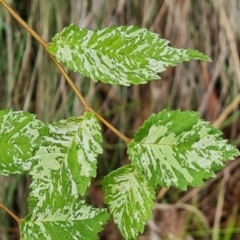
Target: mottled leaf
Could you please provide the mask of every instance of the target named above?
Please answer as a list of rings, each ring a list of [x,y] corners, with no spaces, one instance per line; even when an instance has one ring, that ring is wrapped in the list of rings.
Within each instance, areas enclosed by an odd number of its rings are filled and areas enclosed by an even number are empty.
[[[136,133],[133,139],[128,146],[128,153],[132,163],[138,171],[144,173],[153,186],[159,185],[166,187],[175,186],[186,190],[187,185],[196,186],[203,184],[203,179],[207,179],[215,176],[214,171],[221,169],[224,165],[224,161],[232,159],[239,154],[238,150],[221,138],[222,133],[206,122],[200,120],[197,112],[185,111],[187,112],[174,111],[168,112],[164,110],[157,115],[153,114]]]
[[[129,165],[124,165],[126,166],[120,168],[106,176],[102,182],[105,199],[105,203],[108,204],[109,210],[113,217],[114,221],[118,226],[121,232],[125,239],[137,239],[139,232],[143,232],[146,221],[151,217],[151,213],[153,208],[153,199],[155,196],[153,188],[149,186],[147,181],[144,175],[140,174],[134,170],[133,166]]]
[[[97,160],[97,156],[102,153],[102,149],[101,145],[102,139],[101,128],[95,116],[91,113],[86,113],[84,116],[84,120],[79,124],[79,128],[75,135],[71,146],[69,149],[68,165],[72,176],[77,185],[78,191],[82,196],[85,193],[86,189],[90,184],[91,177],[96,177]]]
[[[64,207],[53,211],[47,208],[46,208],[44,212],[30,215],[21,221],[20,228],[20,232],[24,240],[90,240],[98,239],[97,233],[101,231],[103,226],[108,220],[109,216],[105,209],[95,209],[87,205],[83,202],[78,200],[72,203],[66,202]]]
[[[39,131],[45,127],[45,124],[35,118],[32,114],[20,111],[18,112],[14,112],[10,110],[1,110],[0,113],[0,174],[5,174],[3,175],[12,174],[23,173],[29,170],[28,159],[34,155],[36,150],[41,143],[39,137],[40,136]]]
[[[90,184],[91,177],[95,177],[96,173],[97,155],[102,152],[101,143],[101,130],[97,119],[90,113],[85,113],[84,116],[77,118],[71,118],[67,120],[62,120],[49,125],[47,132],[43,133],[42,138],[45,140],[39,148],[34,157],[33,157],[28,161],[31,166],[29,173],[33,176],[33,181],[31,185],[32,190],[28,199],[30,208],[34,212],[49,206],[51,206],[52,211],[64,206],[66,202],[76,198],[79,193],[83,195]]]
[[[110,27],[100,30],[90,31],[92,30],[82,29],[73,24],[68,27],[63,29],[62,32],[55,35],[48,47],[49,51],[56,57],[57,61],[62,62],[72,71],[76,71],[90,78],[95,81],[99,80],[105,83],[125,85],[136,84],[142,84],[153,79],[159,79],[158,73],[162,72],[169,66],[173,66],[184,61],[188,61],[192,59],[210,61],[208,57],[197,51],[185,49],[179,49],[168,46],[168,41],[159,38],[158,34],[147,31],[147,29],[131,26]]]

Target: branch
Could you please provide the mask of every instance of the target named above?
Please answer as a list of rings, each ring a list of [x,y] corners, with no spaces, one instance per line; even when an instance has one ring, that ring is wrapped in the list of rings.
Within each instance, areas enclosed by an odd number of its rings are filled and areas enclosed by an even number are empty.
[[[1,208],[11,216],[18,224],[19,226],[21,222],[21,219],[17,216],[10,210],[1,203],[0,204],[0,208]]]
[[[131,139],[128,138],[118,130],[106,120],[95,112],[87,103],[83,96],[81,94],[72,80],[67,74],[63,67],[59,64],[53,55],[49,52],[48,47],[48,43],[43,40],[20,16],[4,1],[6,0],[0,0],[0,2],[4,7],[17,21],[22,27],[26,29],[26,31],[30,33],[35,40],[41,44],[46,51],[48,53],[58,69],[65,78],[68,83],[81,102],[84,106],[86,111],[90,111],[91,112],[105,125],[121,139],[127,144],[128,144]]]

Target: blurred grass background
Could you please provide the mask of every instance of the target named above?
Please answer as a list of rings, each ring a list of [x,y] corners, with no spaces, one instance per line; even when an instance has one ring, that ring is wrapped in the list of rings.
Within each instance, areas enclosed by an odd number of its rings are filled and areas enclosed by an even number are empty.
[[[148,116],[164,108],[199,111],[202,118],[215,124],[224,132],[224,136],[239,147],[240,140],[239,107],[240,72],[240,0],[203,0],[199,1],[189,0],[118,0],[114,1],[108,0],[89,1],[83,0],[43,0],[39,1],[27,0],[6,0],[16,11],[45,41],[50,42],[53,36],[72,22],[83,28],[98,29],[113,25],[138,25],[157,33],[163,38],[170,40],[172,46],[197,49],[212,58],[212,63],[193,61],[189,63],[183,63],[160,74],[161,80],[153,81],[141,86],[122,87],[93,82],[89,79],[71,72],[69,74],[92,107],[128,137],[132,137],[134,132]],[[0,15],[0,109],[9,108],[28,111],[37,114],[38,118],[49,122],[76,115],[82,115],[83,109],[80,103],[43,49],[1,6]],[[205,186],[183,192],[173,188],[166,191],[160,188],[157,192],[156,208],[151,219],[147,224],[145,232],[138,238],[142,240],[175,239],[218,239],[231,240],[240,239],[240,169],[239,165],[240,161],[237,159],[228,163],[226,169],[217,174],[216,178],[206,182]],[[87,201],[95,206],[102,206],[103,196],[98,181],[110,171],[127,162],[126,147],[115,135],[103,126],[104,152],[99,158],[97,180],[94,180],[87,197]],[[23,176],[12,176],[8,177],[0,177],[0,201],[15,212],[18,216],[23,217],[27,214],[27,200],[31,178]],[[0,240],[15,239],[19,238],[17,225],[0,209]],[[121,239],[119,232],[111,221],[100,235],[101,239]],[[232,101],[236,101],[226,114],[225,110]],[[215,123],[222,116],[221,122]]]

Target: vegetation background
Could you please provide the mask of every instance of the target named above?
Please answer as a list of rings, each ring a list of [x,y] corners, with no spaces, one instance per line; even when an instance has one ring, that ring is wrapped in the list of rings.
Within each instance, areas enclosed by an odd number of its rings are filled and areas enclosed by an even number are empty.
[[[240,73],[240,0],[234,0],[183,0],[91,0],[43,0],[39,1],[27,0],[6,0],[16,11],[45,41],[50,42],[53,36],[72,22],[83,28],[98,29],[113,25],[139,25],[159,34],[163,38],[170,40],[172,46],[197,49],[212,58],[212,63],[194,61],[181,64],[174,68],[168,68],[166,72],[160,74],[161,80],[152,81],[145,85],[126,87],[96,83],[78,74],[69,72],[76,85],[86,98],[89,104],[117,128],[130,137],[149,115],[164,108],[199,111],[202,118],[213,123],[224,132],[224,137],[234,144],[240,145],[239,105]],[[43,49],[1,6],[0,9],[0,109],[9,108],[37,113],[38,118],[49,122],[83,113],[83,108],[78,100]],[[228,163],[224,171],[218,173],[216,178],[206,182],[204,186],[183,192],[173,188],[167,190],[159,188],[157,192],[156,208],[151,219],[147,224],[145,232],[138,239],[184,239],[188,240],[195,239],[240,239],[240,159]],[[95,179],[86,196],[87,201],[95,206],[103,206],[103,195],[98,181],[112,170],[128,162],[125,145],[111,132],[103,126],[104,152],[99,158],[97,179]],[[29,192],[30,176],[18,176],[0,177],[0,201],[15,212],[18,216],[23,217],[27,214],[27,197]],[[19,239],[18,226],[0,209],[0,240],[12,240]],[[99,238],[110,240],[121,239],[121,236],[111,220]],[[228,114],[221,115],[233,100],[236,104],[230,107]],[[216,122],[219,116],[223,117],[221,122]]]

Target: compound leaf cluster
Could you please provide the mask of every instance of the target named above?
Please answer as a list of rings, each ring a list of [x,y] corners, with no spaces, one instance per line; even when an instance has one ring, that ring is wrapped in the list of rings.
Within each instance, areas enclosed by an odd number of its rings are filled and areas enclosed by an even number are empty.
[[[93,113],[87,111],[82,117],[74,117],[49,124],[36,119],[33,114],[3,110],[0,113],[0,174],[4,175],[25,173],[32,175],[31,191],[28,200],[30,214],[20,222],[21,234],[25,240],[44,239],[97,239],[97,235],[109,217],[106,209],[96,209],[88,205],[79,198],[85,194],[92,177],[96,177],[97,156],[102,153],[102,141],[101,128]],[[198,112],[169,111],[164,110],[149,117],[135,134],[127,146],[130,163],[108,174],[102,181],[103,190],[106,204],[122,234],[127,239],[136,239],[139,233],[143,232],[146,221],[150,218],[153,207],[154,190],[158,184],[164,187],[174,186],[185,190],[189,186],[197,186],[203,184],[203,180],[214,176],[214,171],[221,169],[224,165],[224,161],[232,159],[239,154],[238,150],[221,138],[221,132],[199,118]],[[56,35],[48,46],[48,51],[71,70],[76,71],[96,81],[120,85],[141,84],[160,77],[157,75],[168,67],[192,59],[210,61],[208,57],[197,51],[189,49],[179,49],[168,46],[168,41],[159,38],[157,34],[149,32],[145,29],[133,26],[110,27],[100,30],[91,31],[86,29],[82,29],[72,24]]]
[[[83,195],[90,183],[91,178],[96,176],[97,155],[102,152],[101,143],[102,138],[100,125],[94,115],[89,112],[78,118],[74,117],[51,124],[46,124],[34,118],[36,117],[28,113],[5,110],[0,112],[0,141],[1,151],[0,174],[26,173],[32,175],[31,191],[28,199],[30,214],[22,221],[20,226],[21,232],[25,239],[73,239],[78,236],[81,239],[97,239],[97,232],[101,230],[109,217],[105,209],[95,209],[79,201],[79,194]]]

